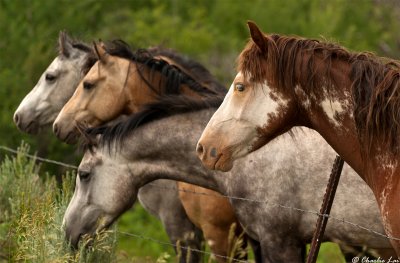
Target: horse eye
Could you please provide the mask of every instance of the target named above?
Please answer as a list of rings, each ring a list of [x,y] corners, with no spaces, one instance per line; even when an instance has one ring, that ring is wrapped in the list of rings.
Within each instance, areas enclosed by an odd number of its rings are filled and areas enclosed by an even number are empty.
[[[93,83],[85,82],[83,84],[84,89],[89,90],[93,88],[94,86],[94,84]]]
[[[245,90],[245,86],[243,84],[239,83],[238,83],[236,84],[235,85],[235,89],[240,92],[243,92]]]
[[[56,78],[56,76],[52,74],[47,73],[45,76],[46,81],[51,82],[55,80]]]
[[[84,171],[80,170],[79,172],[78,170],[78,175],[81,181],[88,181],[90,177],[90,172],[88,171]]]

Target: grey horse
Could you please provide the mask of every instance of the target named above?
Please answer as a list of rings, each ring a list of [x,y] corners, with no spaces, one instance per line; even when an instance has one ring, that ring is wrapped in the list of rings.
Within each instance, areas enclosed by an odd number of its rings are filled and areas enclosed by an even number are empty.
[[[17,109],[14,115],[14,121],[18,128],[22,131],[33,134],[38,132],[42,128],[51,125],[54,121],[62,108],[74,92],[80,81],[86,73],[83,70],[90,61],[92,48],[85,44],[71,39],[66,33],[60,31],[59,40],[59,54],[52,62],[41,76],[38,82],[32,90],[24,98]],[[201,231],[188,218],[179,198],[177,190],[172,190],[165,193],[154,191],[154,187],[159,186],[174,188],[177,182],[166,180],[159,180],[154,182],[154,186],[148,185],[139,190],[138,198],[143,207],[151,214],[158,218],[162,223],[171,242],[175,244],[179,240],[182,246],[186,246],[196,249],[201,249],[203,240]],[[199,262],[201,259],[201,255],[196,253],[192,253],[190,262]],[[186,257],[184,253],[187,250],[182,250],[182,262],[185,262]]]
[[[232,170],[227,173],[206,170],[197,157],[194,149],[198,139],[215,109],[207,106],[218,104],[208,101],[202,104],[182,98],[171,100],[150,105],[148,109],[112,127],[93,128],[88,132],[92,134],[102,133],[98,143],[92,138],[79,167],[75,191],[64,216],[64,222],[67,237],[76,244],[82,234],[91,233],[109,226],[133,204],[139,188],[155,180],[162,179],[179,180],[214,190],[230,197],[236,214],[244,229],[250,237],[260,242],[263,262],[302,262],[304,258],[304,245],[311,240],[317,218],[315,212],[318,211],[335,153],[330,147],[315,131],[304,129],[295,132],[295,139],[285,134],[261,149],[236,162]],[[395,254],[388,239],[346,222],[351,222],[379,233],[384,233],[378,208],[370,190],[351,168],[345,165],[331,214],[333,216],[326,229],[324,241],[332,241],[353,246],[366,246],[377,249],[389,256]],[[161,192],[167,194],[168,190],[153,189],[154,193]]]

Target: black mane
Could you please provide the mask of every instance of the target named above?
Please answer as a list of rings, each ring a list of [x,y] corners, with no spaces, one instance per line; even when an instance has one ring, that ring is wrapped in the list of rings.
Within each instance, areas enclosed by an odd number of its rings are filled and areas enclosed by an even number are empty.
[[[82,42],[74,42],[76,43],[72,43],[72,47],[79,50],[83,51],[87,53],[89,53],[93,52],[92,48],[86,44]]]
[[[185,84],[194,91],[200,94],[225,94],[227,90],[223,85],[219,83],[207,69],[199,63],[181,55],[169,49],[158,47],[146,49],[139,49],[133,52],[128,44],[121,40],[115,40],[105,44],[105,49],[108,54],[131,60],[147,67],[152,71],[157,71],[166,77],[166,94],[178,94],[180,85]],[[164,56],[174,61],[179,65],[186,69],[191,75],[187,74],[177,67],[160,58],[156,58],[156,56]],[[156,89],[150,85],[149,81],[145,79],[139,69],[139,73],[144,80],[151,88]]]
[[[208,96],[201,99],[196,99],[181,95],[170,95],[168,96],[164,96],[156,102],[152,103],[146,105],[143,110],[135,114],[131,115],[126,119],[110,126],[106,125],[87,129],[84,132],[87,138],[94,138],[100,134],[101,136],[98,143],[101,145],[108,144],[109,147],[114,142],[122,144],[123,140],[137,128],[147,123],[170,116],[190,112],[192,112],[208,108],[217,108],[222,102],[224,96]],[[94,140],[86,140],[90,142]]]

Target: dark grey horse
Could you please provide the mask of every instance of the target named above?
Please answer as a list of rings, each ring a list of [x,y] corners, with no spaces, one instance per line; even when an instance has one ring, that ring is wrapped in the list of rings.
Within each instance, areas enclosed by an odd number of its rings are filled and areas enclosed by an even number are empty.
[[[59,54],[52,62],[44,72],[35,86],[25,97],[14,114],[14,121],[20,130],[30,133],[37,133],[42,128],[51,125],[64,105],[72,95],[80,81],[86,73],[82,71],[88,63],[92,49],[87,45],[78,41],[74,41],[61,31],[59,38]],[[172,190],[167,192],[154,191],[154,187],[149,185],[144,187],[139,191],[138,198],[143,207],[150,213],[160,219],[168,235],[171,242],[175,244],[179,239],[181,244],[196,249],[201,249],[201,244],[203,240],[201,232],[188,218],[180,200],[177,191]],[[155,181],[154,184],[160,186],[165,186],[174,189],[177,182],[165,180]],[[193,253],[191,262],[199,262],[201,258],[199,254]],[[182,262],[185,262],[185,255],[183,255]]]
[[[261,243],[263,262],[303,262],[304,244],[311,241],[317,216],[309,211],[318,211],[335,153],[317,133],[307,129],[295,131],[295,139],[287,135],[282,136],[261,149],[238,161],[230,172],[223,174],[203,168],[194,150],[196,143],[204,128],[215,109],[200,109],[204,106],[196,105],[191,101],[175,99],[173,103],[157,104],[119,124],[111,128],[103,127],[89,131],[93,133],[103,133],[100,144],[92,146],[85,154],[79,167],[75,191],[64,217],[67,237],[76,244],[81,234],[90,233],[110,225],[133,204],[140,187],[160,178],[184,181],[217,191],[223,194],[245,199],[231,199],[236,215],[249,236]],[[368,187],[349,167],[345,166],[332,211],[332,216],[341,220],[331,219],[326,230],[324,241],[333,241],[343,244],[355,246],[367,246],[394,254],[387,239],[340,220],[349,221],[384,234],[377,205]],[[161,192],[167,194],[169,190],[156,189],[154,194]],[[197,108],[196,112],[186,113],[181,111]],[[176,115],[163,118],[169,112]],[[132,131],[127,127],[137,127]]]

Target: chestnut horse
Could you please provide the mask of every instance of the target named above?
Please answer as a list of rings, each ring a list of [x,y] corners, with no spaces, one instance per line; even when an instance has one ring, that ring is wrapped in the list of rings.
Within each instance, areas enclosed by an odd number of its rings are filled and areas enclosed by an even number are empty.
[[[307,126],[319,132],[324,138],[362,178],[372,190],[378,203],[386,232],[398,255],[400,255],[400,168],[399,164],[400,102],[400,67],[396,61],[380,58],[370,53],[352,53],[338,45],[294,37],[263,34],[254,23],[249,22],[251,39],[240,55],[238,61],[238,73],[223,103],[208,123],[197,145],[198,156],[208,168],[226,171],[232,168],[233,160],[254,151],[294,126]]]
[[[137,112],[147,103],[156,101],[163,95],[184,94],[191,97],[199,98],[225,94],[226,90],[222,85],[218,83],[210,73],[198,63],[182,57],[172,51],[159,49],[141,50],[133,53],[127,45],[121,41],[115,41],[102,46],[95,46],[98,61],[92,66],[89,60],[88,67],[93,66],[78,86],[72,97],[64,106],[53,125],[54,131],[59,138],[70,143],[74,143],[79,134],[75,124],[83,122],[86,126],[93,127],[111,121],[123,114],[131,114]],[[189,192],[180,191],[179,196],[186,213],[192,222],[203,231],[204,236],[213,253],[225,256],[229,254],[229,248],[228,239],[231,225],[235,223],[240,230],[240,225],[236,219],[229,201],[215,192],[200,187],[179,182],[178,188],[185,188]],[[204,192],[210,195],[193,195],[190,191]],[[220,262],[225,262],[224,258],[216,258]],[[237,230],[236,237],[243,231]]]

